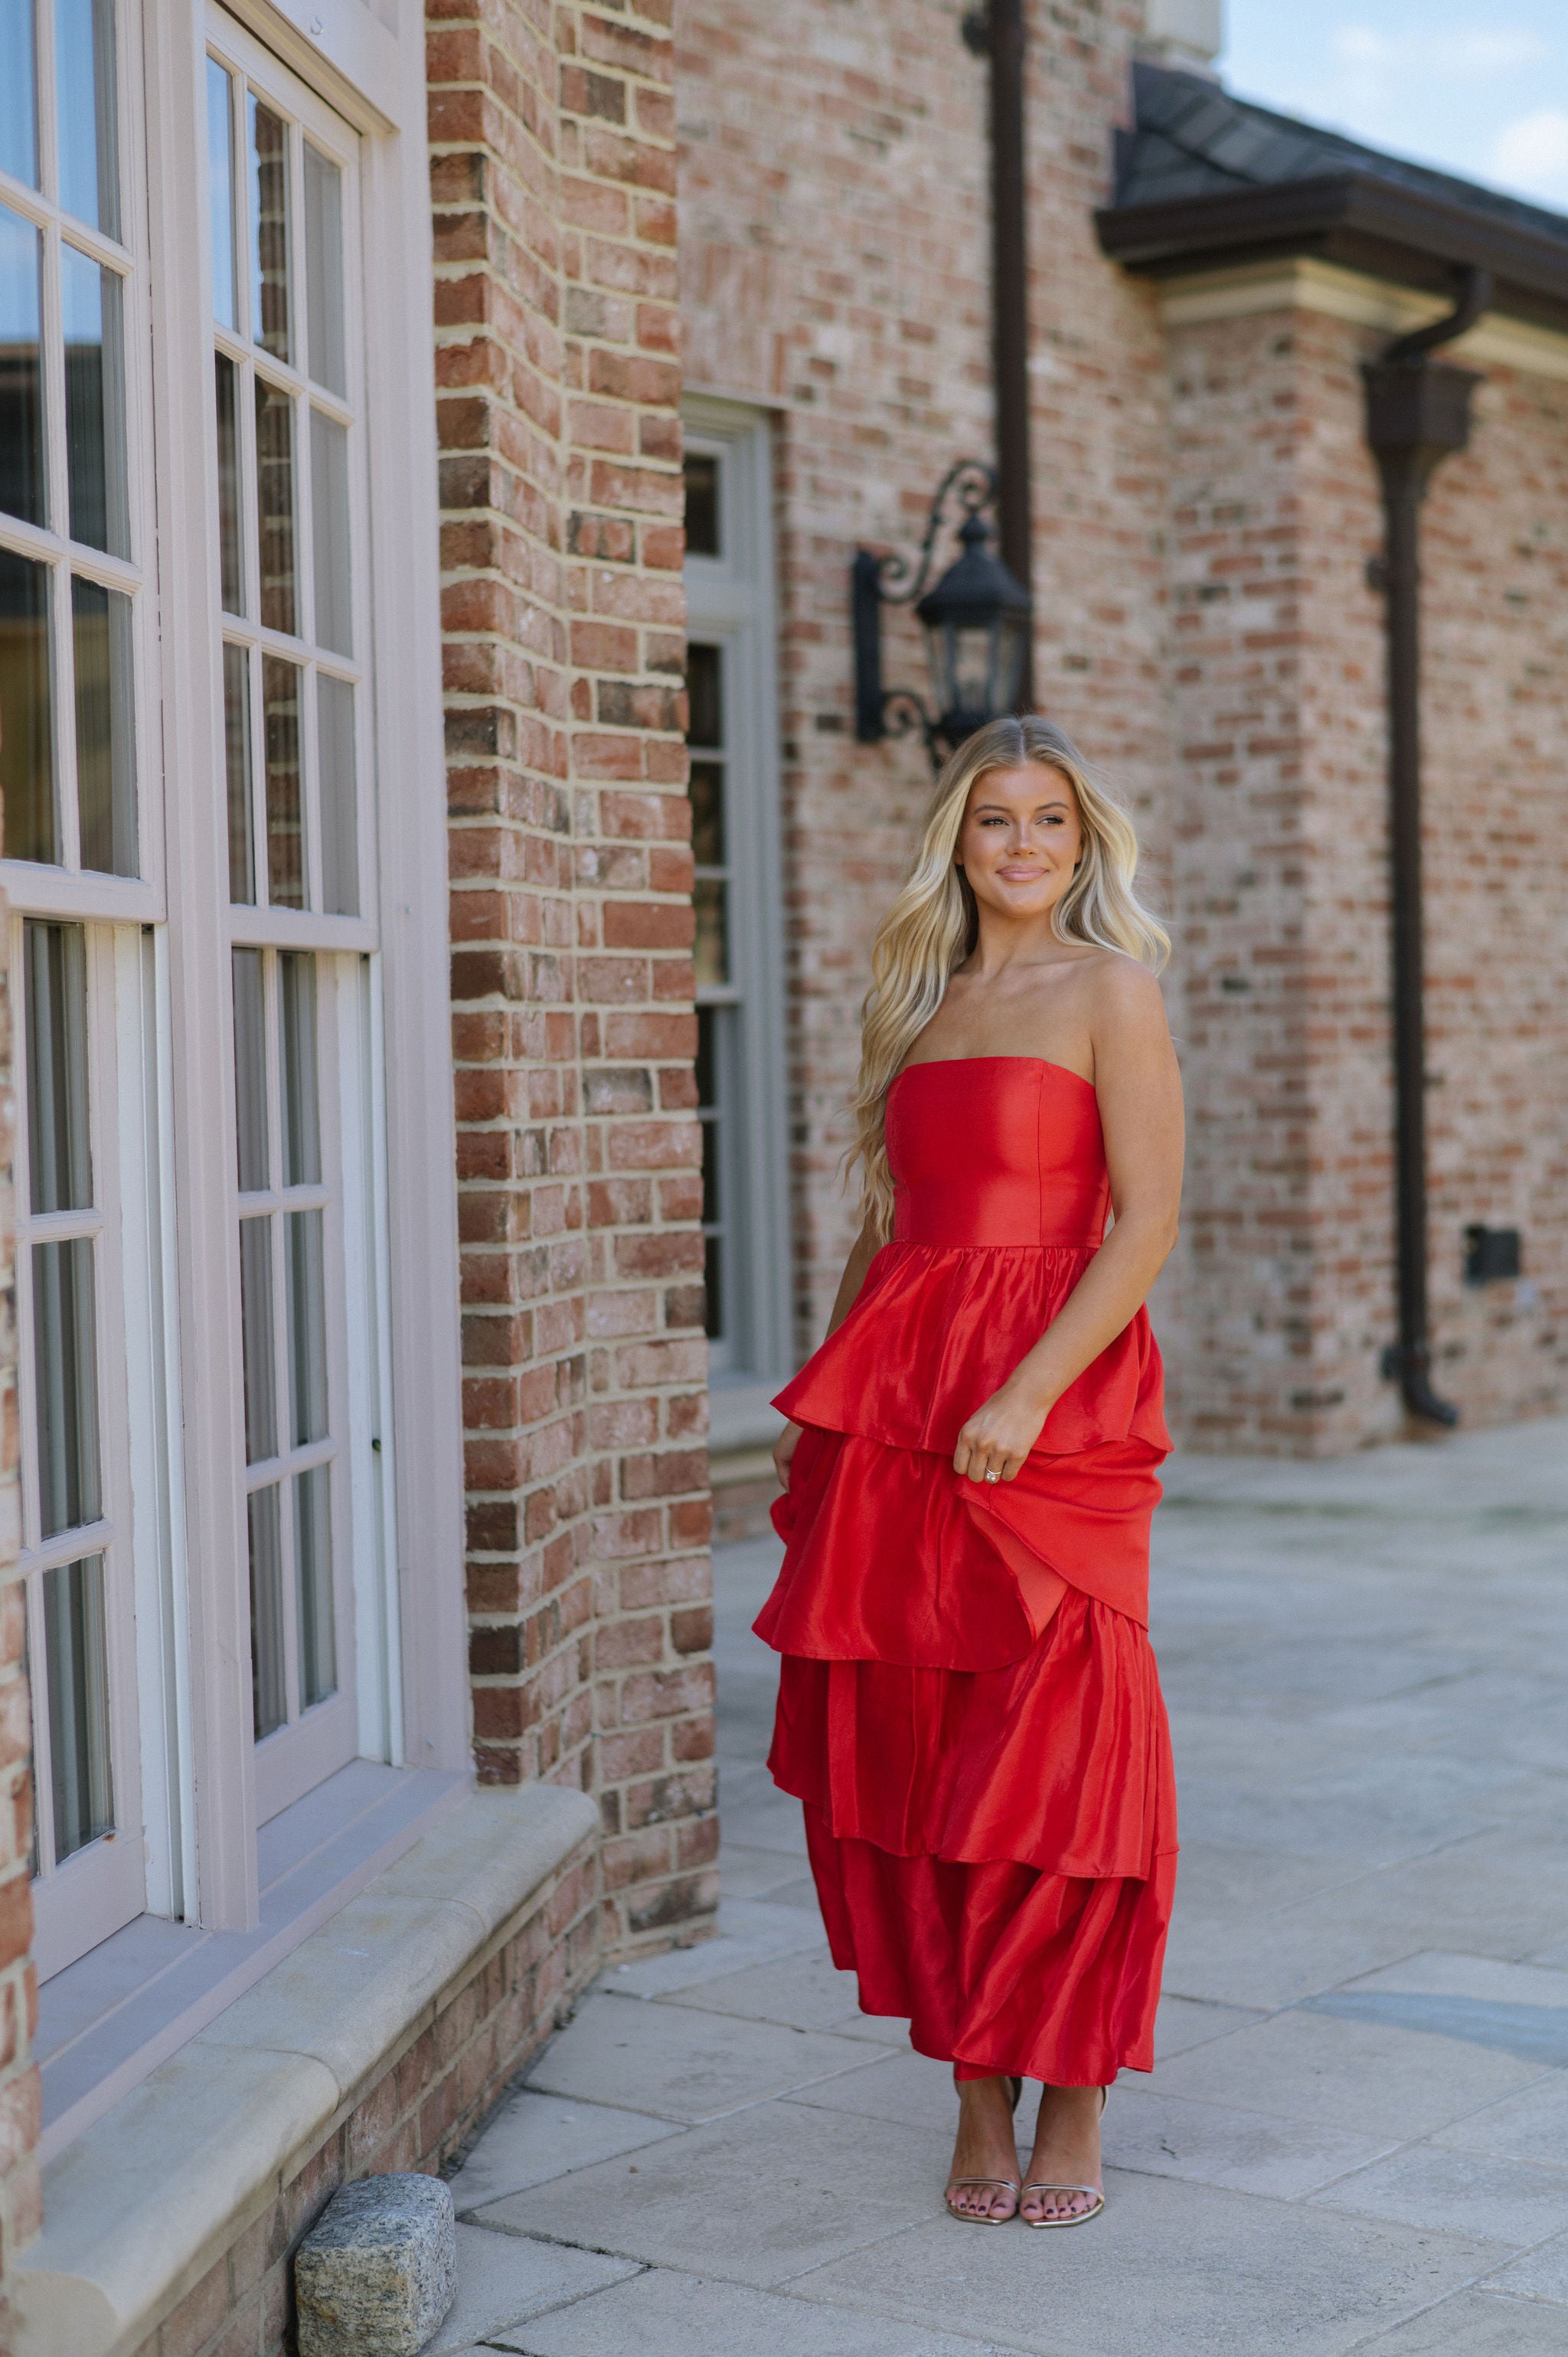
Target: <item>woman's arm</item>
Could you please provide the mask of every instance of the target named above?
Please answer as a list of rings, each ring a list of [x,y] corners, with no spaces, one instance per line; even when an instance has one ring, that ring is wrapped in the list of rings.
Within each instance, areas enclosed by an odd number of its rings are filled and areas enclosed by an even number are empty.
[[[827,1330],[829,1336],[841,1325],[857,1297],[879,1245],[868,1227],[863,1227],[849,1255],[836,1295]],[[800,1435],[800,1426],[788,1422],[772,1452],[779,1483],[788,1488],[789,1464]]]
[[[1118,958],[1104,970],[1091,1027],[1097,1090],[1115,1224],[1048,1329],[997,1392],[965,1423],[955,1449],[954,1470],[979,1481],[989,1468],[1009,1480],[1019,1471],[1058,1399],[1079,1374],[1131,1323],[1176,1241],[1183,1163],[1183,1114],[1180,1078],[1157,984],[1145,969]]]

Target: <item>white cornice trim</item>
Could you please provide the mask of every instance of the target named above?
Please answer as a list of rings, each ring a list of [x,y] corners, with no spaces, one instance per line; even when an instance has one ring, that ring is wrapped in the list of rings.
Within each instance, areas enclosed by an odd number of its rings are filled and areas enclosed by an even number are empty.
[[[1163,282],[1160,289],[1163,317],[1170,328],[1295,307],[1399,335],[1441,316],[1447,306],[1442,300],[1309,257],[1236,266]],[[1568,382],[1568,335],[1490,313],[1446,350],[1465,362],[1504,367]]]

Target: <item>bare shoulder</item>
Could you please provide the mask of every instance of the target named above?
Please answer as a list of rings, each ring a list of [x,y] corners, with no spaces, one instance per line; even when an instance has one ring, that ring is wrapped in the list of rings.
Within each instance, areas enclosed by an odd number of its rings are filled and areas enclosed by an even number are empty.
[[[1079,978],[1087,1014],[1095,1031],[1106,1039],[1169,1038],[1164,996],[1157,977],[1135,958],[1116,951],[1102,951],[1085,963]]]

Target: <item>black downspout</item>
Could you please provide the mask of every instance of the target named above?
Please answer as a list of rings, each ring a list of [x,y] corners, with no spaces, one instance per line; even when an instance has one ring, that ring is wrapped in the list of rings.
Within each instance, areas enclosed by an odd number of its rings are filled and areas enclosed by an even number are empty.
[[[970,48],[989,57],[992,188],[993,328],[999,554],[1016,581],[1032,591],[1032,517],[1030,468],[1025,119],[1026,46],[1024,0],[993,0],[965,19],[962,31]],[[1033,633],[1027,633],[1018,708],[1033,708]]]
[[[1420,507],[1432,476],[1443,457],[1466,446],[1475,373],[1427,360],[1429,351],[1465,332],[1491,299],[1487,274],[1473,269],[1454,313],[1391,344],[1380,360],[1365,366],[1368,441],[1380,470],[1386,535],[1380,583],[1386,596],[1392,981],[1396,1112],[1396,1178],[1399,1339],[1392,1357],[1407,1408],[1416,1416],[1446,1427],[1457,1424],[1459,1412],[1431,1387],[1429,1327],[1420,727]]]

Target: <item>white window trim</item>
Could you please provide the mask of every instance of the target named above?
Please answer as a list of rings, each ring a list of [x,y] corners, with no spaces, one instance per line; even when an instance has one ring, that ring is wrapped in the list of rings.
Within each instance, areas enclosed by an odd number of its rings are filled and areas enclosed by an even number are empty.
[[[373,402],[368,425],[376,570],[398,593],[379,604],[368,649],[368,711],[380,775],[376,887],[383,924],[376,993],[385,1007],[385,1158],[392,1173],[390,1236],[373,1243],[392,1393],[417,1446],[387,1452],[382,1481],[396,1481],[397,1593],[381,1600],[371,1652],[402,1687],[380,1706],[379,1730],[395,1762],[459,1771],[469,1765],[462,1587],[462,1494],[455,1174],[449,1048],[431,277],[422,39],[411,24],[371,103],[328,74],[332,102],[365,137],[362,246],[368,284],[400,295],[368,306],[366,373]],[[208,283],[204,130],[207,16],[197,0],[151,10],[146,28],[147,169],[155,198],[150,239],[166,771],[182,811],[167,851],[169,1060],[178,1079],[169,1157],[179,1214],[172,1243],[185,1424],[183,1506],[188,1558],[208,1569],[187,1586],[189,1725],[185,1793],[199,1799],[182,1853],[193,1866],[184,1908],[208,1930],[253,1930],[258,1921],[255,1770],[251,1723],[238,1273],[231,1236],[232,1039],[226,994],[209,985],[228,963],[227,825],[222,793],[192,791],[193,780],[221,778],[214,438],[206,307],[165,292]],[[321,89],[318,55],[269,8],[242,5],[232,15]],[[203,497],[171,454],[206,452]],[[341,949],[369,948],[368,928],[345,920]],[[382,414],[373,399],[378,384],[399,389]],[[388,135],[389,99],[408,133]],[[323,1],[336,26],[347,12]]]
[[[733,734],[732,776],[744,772],[745,785],[726,797],[731,885],[731,961],[746,1026],[740,1243],[751,1271],[750,1341],[746,1362],[714,1379],[766,1393],[793,1371],[789,1179],[784,1022],[783,864],[777,673],[778,625],[773,520],[773,423],[770,412],[731,401],[691,394],[682,405],[687,449],[720,457],[721,558],[687,555],[684,570],[688,635],[722,642],[726,650],[727,735]]]

